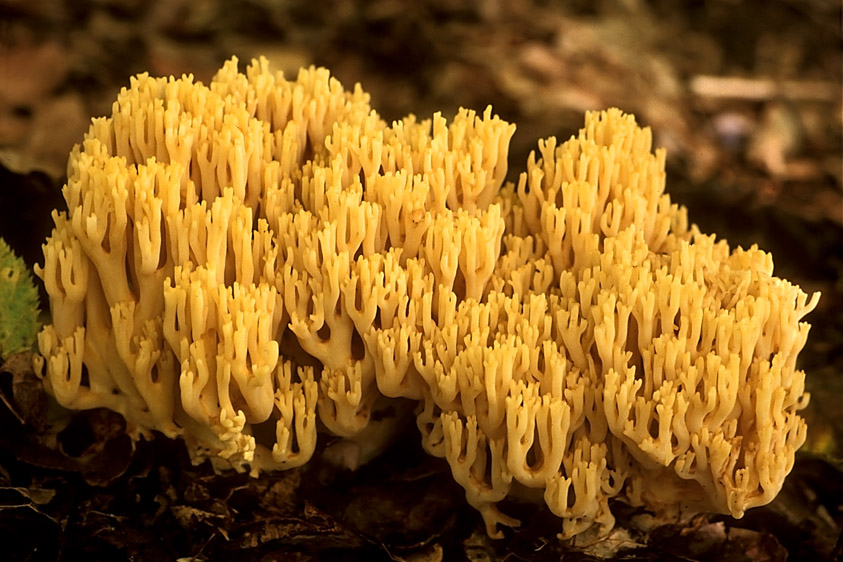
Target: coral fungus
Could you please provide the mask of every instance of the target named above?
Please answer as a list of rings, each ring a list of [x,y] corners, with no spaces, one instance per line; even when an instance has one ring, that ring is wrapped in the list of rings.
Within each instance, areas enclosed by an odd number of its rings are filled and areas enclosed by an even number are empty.
[[[110,117],[95,119],[83,142],[71,153],[64,195],[69,211],[54,213],[55,229],[44,247],[45,265],[37,270],[50,295],[52,322],[38,335],[45,385],[68,408],[107,407],[124,415],[134,436],[156,430],[185,440],[194,459],[254,471],[300,466],[312,456],[320,431],[352,439],[364,431],[379,400],[413,399],[423,445],[429,453],[446,459],[471,504],[481,512],[491,535],[516,522],[495,507],[518,485],[539,490],[567,536],[612,529],[611,498],[665,512],[686,504],[736,516],[775,497],[806,434],[799,412],[808,400],[796,359],[809,330],[801,320],[818,301],[773,274],[772,257],[757,248],[738,250],[699,232],[665,192],[664,150],[652,150],[651,132],[618,110],[589,113],[579,134],[559,145],[554,138],[541,141],[517,182],[506,182],[508,145],[515,128],[492,114],[461,110],[449,124],[440,114],[421,121],[412,116],[388,125],[373,111],[359,86],[348,92],[323,69],[306,68],[292,81],[256,60],[241,75],[231,59],[206,87],[189,76],[178,79],[138,76],[119,94]]]

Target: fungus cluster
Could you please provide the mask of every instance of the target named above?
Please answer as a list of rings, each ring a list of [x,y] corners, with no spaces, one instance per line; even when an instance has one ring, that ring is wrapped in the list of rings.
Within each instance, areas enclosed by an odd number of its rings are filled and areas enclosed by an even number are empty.
[[[492,114],[461,110],[449,124],[439,113],[426,120],[382,121],[359,86],[348,92],[323,69],[305,68],[292,82],[257,59],[241,74],[232,58],[206,87],[189,76],[165,79],[139,75],[119,94],[110,117],[95,119],[85,139],[69,156],[65,212],[54,212],[55,229],[44,246],[45,264],[36,270],[50,295],[52,322],[39,333],[40,367],[47,389],[68,409],[106,407],[123,414],[134,437],[154,431],[184,439],[194,460],[255,472],[299,466],[311,459],[320,432],[352,439],[366,431],[377,404],[399,398],[412,401],[425,450],[445,460],[493,536],[516,522],[495,506],[518,488],[535,489],[561,521],[562,536],[608,532],[614,524],[610,498],[666,513],[685,503],[736,516],[775,497],[806,434],[799,412],[808,399],[796,360],[809,331],[802,319],[818,301],[773,274],[772,257],[756,248],[735,250],[688,225],[686,212],[665,195],[664,150],[651,150],[651,132],[617,109],[587,114],[584,129],[565,143],[543,140],[516,183],[506,182],[508,145],[515,128]]]

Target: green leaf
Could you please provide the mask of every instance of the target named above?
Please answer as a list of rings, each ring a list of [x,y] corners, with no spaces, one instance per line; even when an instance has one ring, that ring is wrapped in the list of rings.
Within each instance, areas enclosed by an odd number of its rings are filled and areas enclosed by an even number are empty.
[[[4,360],[15,353],[32,347],[39,327],[38,314],[38,296],[31,273],[22,259],[18,258],[4,240],[0,237],[0,359]]]

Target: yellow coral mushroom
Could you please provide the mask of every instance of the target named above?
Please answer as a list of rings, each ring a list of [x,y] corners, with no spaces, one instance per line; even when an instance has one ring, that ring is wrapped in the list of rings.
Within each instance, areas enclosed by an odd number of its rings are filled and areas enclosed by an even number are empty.
[[[191,79],[137,77],[119,95],[110,117],[95,119],[85,139],[71,154],[64,194],[69,211],[53,213],[56,227],[44,247],[45,265],[37,270],[51,299],[52,322],[39,335],[45,386],[68,408],[108,407],[124,415],[134,436],[156,430],[185,440],[194,459],[254,471],[300,466],[312,456],[319,431],[353,439],[367,433],[377,402],[398,398],[415,400],[423,447],[446,461],[493,536],[516,522],[496,507],[519,487],[536,489],[561,523],[561,536],[607,533],[614,524],[610,498],[668,513],[693,498],[696,508],[738,515],[775,497],[806,434],[799,412],[808,401],[796,359],[809,330],[801,320],[818,302],[772,274],[772,258],[756,248],[731,251],[725,243],[701,234],[665,193],[664,150],[651,151],[651,134],[618,110],[587,114],[585,127],[567,142],[545,139],[516,183],[506,183],[508,145],[515,128],[492,114],[461,110],[449,124],[439,113],[422,122],[411,116],[389,125],[373,111],[360,87],[348,92],[323,69],[304,69],[293,82],[256,60],[240,75],[234,58],[206,86]]]
[[[254,61],[243,75],[231,59],[206,87],[189,77],[161,80],[141,74],[119,93],[110,117],[95,119],[83,143],[70,156],[65,197],[69,211],[55,214],[56,229],[45,246],[45,264],[38,271],[50,294],[53,322],[40,336],[48,389],[68,408],[108,407],[124,414],[134,435],[156,430],[186,439],[195,458],[222,459],[235,468],[287,467],[306,462],[315,447],[316,417],[333,434],[350,437],[364,431],[378,393],[375,373],[384,372],[384,395],[420,397],[419,387],[399,382],[410,361],[379,352],[393,344],[405,350],[416,313],[402,298],[417,300],[436,283],[480,298],[492,272],[504,225],[498,207],[487,209],[506,176],[506,152],[514,127],[491,115],[462,111],[450,125],[439,115],[421,123],[410,117],[390,128],[369,108],[367,95],[359,87],[348,93],[325,69],[305,68],[293,82],[269,70],[266,60]],[[276,443],[255,441],[256,426],[275,424]]]

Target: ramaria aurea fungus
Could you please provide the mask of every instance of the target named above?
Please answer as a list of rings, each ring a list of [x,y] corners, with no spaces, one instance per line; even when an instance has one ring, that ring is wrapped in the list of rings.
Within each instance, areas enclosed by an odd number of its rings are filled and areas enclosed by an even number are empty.
[[[107,407],[122,414],[135,438],[155,430],[185,440],[193,459],[253,472],[297,467],[309,461],[322,432],[362,443],[376,404],[397,399],[413,408],[426,452],[444,458],[493,537],[517,522],[496,507],[517,488],[535,489],[560,521],[561,537],[607,534],[614,525],[612,498],[663,514],[687,507],[742,516],[745,510],[772,501],[793,465],[795,451],[805,441],[805,375],[795,364],[810,327],[801,320],[819,301],[773,275],[772,256],[756,248],[733,249],[689,224],[686,211],[665,194],[665,151],[652,149],[651,132],[617,109],[587,113],[584,128],[564,143],[543,139],[516,182],[506,182],[509,141],[516,128],[491,113],[461,110],[449,124],[439,113],[424,121],[411,116],[388,125],[372,108],[360,85],[349,91],[321,67],[304,69],[292,81],[255,59],[242,75],[232,58],[206,86],[192,79],[137,76],[120,92],[110,117],[95,119],[83,142],[71,152],[64,195],[69,211],[54,213],[55,229],[44,246],[45,265],[36,269],[50,296],[52,320],[39,334],[39,368],[48,391],[67,408]]]

